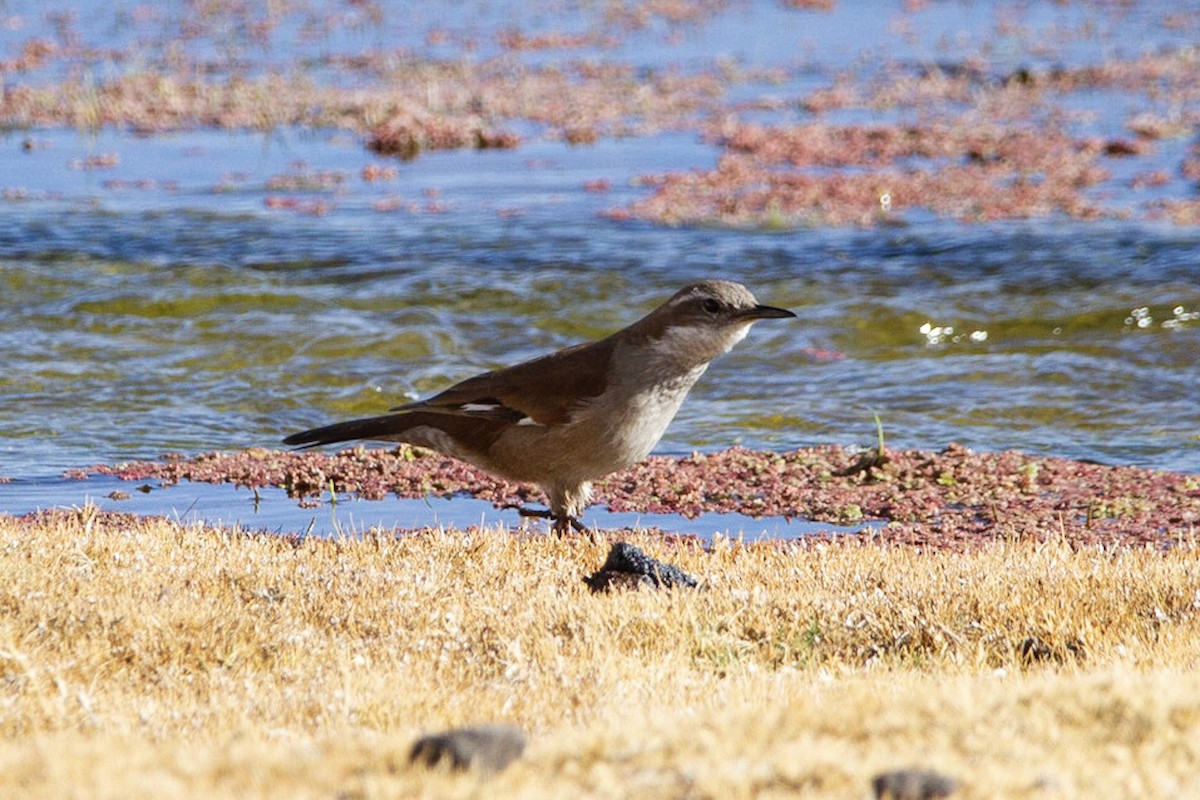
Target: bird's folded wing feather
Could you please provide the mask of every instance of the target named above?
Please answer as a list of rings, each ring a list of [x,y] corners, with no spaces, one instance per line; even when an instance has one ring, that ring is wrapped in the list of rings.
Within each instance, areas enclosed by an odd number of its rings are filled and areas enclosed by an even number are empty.
[[[582,344],[506,368],[469,378],[428,399],[396,407],[393,411],[419,410],[503,421],[519,424],[526,420],[533,425],[559,425],[569,422],[573,414],[604,391],[613,348],[608,339]]]

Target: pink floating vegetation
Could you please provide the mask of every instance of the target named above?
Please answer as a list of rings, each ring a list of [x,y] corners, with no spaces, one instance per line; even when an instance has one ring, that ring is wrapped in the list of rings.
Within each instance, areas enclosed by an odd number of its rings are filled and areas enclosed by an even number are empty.
[[[652,457],[597,484],[597,501],[616,511],[681,514],[690,518],[706,512],[736,512],[751,516],[780,516],[843,524],[883,521],[888,524],[865,535],[873,541],[964,548],[993,537],[1044,538],[1063,537],[1074,543],[1162,544],[1194,538],[1200,517],[1200,480],[1195,476],[1131,467],[1115,467],[1015,452],[979,453],[953,445],[939,452],[905,450],[864,456],[836,447],[807,448],[775,454],[738,448],[682,458]],[[279,486],[295,498],[311,500],[331,491],[377,500],[392,494],[407,497],[469,495],[503,505],[541,500],[535,487],[506,482],[448,457],[403,446],[395,449],[350,448],[334,454],[257,450],[96,467],[90,471],[135,480],[157,479],[167,485],[185,480],[254,487]]]
[[[769,127],[750,124],[738,126],[721,138],[725,151],[714,170],[671,173],[646,179],[655,191],[628,209],[634,217],[670,224],[720,224],[732,226],[870,225],[916,210],[966,221],[1043,217],[1056,214],[1089,220],[1108,213],[1084,192],[1109,177],[1100,159],[1106,153],[1104,142],[1074,138],[1054,129],[1012,129],[966,116],[940,123],[917,125],[836,126],[818,122],[797,126]]]
[[[1139,93],[1177,108],[1193,108],[1200,97],[1194,78],[1197,58],[1193,50],[1179,50],[1086,67],[1035,72],[1023,68],[1007,76],[991,75],[986,61],[916,71],[893,64],[871,81],[852,74],[837,75],[831,86],[814,91],[797,104],[815,117],[805,124],[759,125],[726,113],[708,126],[707,137],[722,149],[716,168],[646,176],[641,181],[654,189],[649,196],[609,214],[612,219],[635,218],[662,224],[774,228],[813,225],[871,225],[901,222],[917,213],[968,221],[1054,217],[1088,220],[1145,214],[1191,225],[1194,216],[1189,198],[1141,205],[1107,203],[1124,187],[1109,185],[1108,159],[1152,156],[1157,139],[1186,135],[1200,120],[1194,112],[1140,113],[1127,121],[1134,138],[1102,138],[1079,134],[1077,121],[1062,108],[1067,94],[1100,90]],[[859,109],[878,117],[883,111],[895,121],[870,124],[831,124],[820,117],[829,111]],[[1189,156],[1180,167],[1181,176],[1195,181],[1194,157]]]
[[[493,148],[510,149],[519,145],[520,139],[515,134],[490,127],[475,115],[437,115],[424,113],[411,109],[401,109],[373,130],[367,145],[373,151],[382,155],[393,155],[405,159],[414,158],[423,151],[455,149],[470,147],[481,149]]]
[[[245,54],[207,46],[235,28],[262,46],[271,42],[294,13],[309,33],[385,22],[370,3],[316,22],[300,7],[265,15],[235,6],[183,15],[169,56],[153,46],[129,51],[88,43],[65,14],[55,41],[32,37],[10,58],[1,60],[0,118],[12,129],[67,126],[90,130],[112,127],[144,133],[205,128],[269,131],[288,126],[345,130],[362,137],[373,152],[408,159],[433,149],[518,147],[522,140],[514,131],[583,146],[605,139],[677,131],[697,132],[721,150],[716,168],[648,176],[649,195],[606,216],[672,225],[763,227],[892,224],[923,214],[967,221],[1060,217],[1080,220],[1141,215],[1195,225],[1195,201],[1181,181],[1200,181],[1194,151],[1177,168],[1149,162],[1164,140],[1191,136],[1200,124],[1200,50],[1183,46],[1074,67],[1054,49],[1100,30],[1122,31],[1123,4],[1088,4],[1087,32],[1057,28],[1037,32],[1002,14],[989,32],[1042,63],[1068,62],[1068,67],[997,69],[997,42],[987,39],[953,65],[859,59],[806,94],[790,97],[784,87],[796,77],[796,64],[750,67],[725,60],[696,67],[683,62],[649,70],[623,60],[619,49],[632,31],[660,31],[668,43],[736,8],[729,0],[611,0],[584,14],[590,25],[526,32],[516,23],[495,33],[499,57],[478,56],[478,34],[459,34],[435,24],[424,33],[431,48],[454,48],[469,58],[382,49],[330,54],[264,69],[247,68]],[[1123,95],[1138,111],[1123,121],[1127,135],[1099,137],[1075,100],[1091,103],[1102,93]],[[1110,182],[1108,159],[1132,160],[1128,173],[1158,172],[1155,185],[1142,178],[1133,188],[1159,187],[1155,199],[1116,200],[1132,187]],[[613,48],[613,57],[521,59],[525,51]],[[1195,16],[1153,9],[1164,29],[1188,31]],[[805,124],[753,125],[745,117],[765,113],[787,120],[803,112]],[[778,0],[787,9],[830,9],[835,0]],[[834,124],[824,117],[847,110],[872,124]],[[920,37],[916,19],[901,18],[891,34]],[[76,169],[104,169],[117,165],[101,157],[71,163]],[[925,0],[908,0],[895,10],[905,17],[927,5]],[[86,65],[104,65],[95,81],[77,79]],[[364,181],[387,179],[381,172],[363,172]]]

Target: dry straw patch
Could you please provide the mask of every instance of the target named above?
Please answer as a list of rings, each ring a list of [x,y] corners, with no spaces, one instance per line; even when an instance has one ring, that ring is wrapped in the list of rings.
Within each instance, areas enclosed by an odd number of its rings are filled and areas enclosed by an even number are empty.
[[[482,529],[305,541],[82,510],[26,520],[0,518],[0,795],[128,797],[637,796],[864,796],[874,772],[918,763],[957,776],[962,797],[1180,796],[1200,792],[1199,553],[1195,548],[1072,548],[1063,543],[997,542],[969,552],[834,544],[804,547],[674,544],[640,533],[629,540],[705,580],[705,590],[592,596],[579,579],[603,560],[605,546]],[[532,734],[527,756],[491,781],[409,768],[406,750],[416,735],[448,726],[491,720],[516,722]]]

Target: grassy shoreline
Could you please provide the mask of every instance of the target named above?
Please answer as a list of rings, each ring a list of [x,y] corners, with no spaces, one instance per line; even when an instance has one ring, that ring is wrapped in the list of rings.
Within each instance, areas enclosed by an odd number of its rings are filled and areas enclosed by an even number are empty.
[[[1187,544],[1172,548],[1071,546],[1067,542],[998,540],[966,552],[840,544],[701,547],[632,532],[618,534],[703,579],[705,590],[590,595],[580,579],[602,562],[606,545],[489,530],[372,534],[353,540],[293,540],[84,509],[23,519],[0,517],[0,733],[0,794],[32,797],[733,796],[865,796],[874,773],[913,765],[934,768],[961,780],[961,797],[1179,796],[1199,790],[1200,758],[1200,550]],[[421,733],[483,721],[515,722],[531,735],[527,755],[491,781],[409,767],[407,749]]]

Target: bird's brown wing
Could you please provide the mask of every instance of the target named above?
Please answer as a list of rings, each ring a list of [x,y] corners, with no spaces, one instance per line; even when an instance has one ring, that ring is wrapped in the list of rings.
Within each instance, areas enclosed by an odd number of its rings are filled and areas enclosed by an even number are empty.
[[[467,379],[428,399],[397,407],[393,411],[426,411],[458,416],[469,416],[516,423],[526,418],[539,425],[555,425],[567,423],[575,411],[604,391],[614,345],[609,338],[595,342],[581,344],[512,366]]]
[[[304,431],[289,436],[283,440],[284,444],[307,448],[361,439],[402,442],[440,449],[436,442],[431,442],[428,436],[417,433],[421,429],[434,428],[448,435],[459,448],[458,456],[470,452],[485,453],[495,440],[504,430],[507,423],[491,419],[418,411],[405,413],[398,413],[346,421]]]

